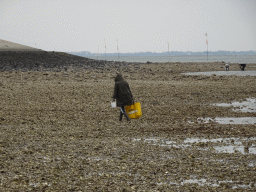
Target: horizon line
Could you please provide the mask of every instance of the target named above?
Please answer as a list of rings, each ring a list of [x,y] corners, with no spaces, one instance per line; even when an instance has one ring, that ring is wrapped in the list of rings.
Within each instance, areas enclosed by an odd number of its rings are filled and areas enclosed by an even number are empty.
[[[107,53],[101,52],[100,53],[87,51],[64,51],[67,52],[87,52],[91,54],[122,54],[137,53],[164,53],[179,52],[185,53],[187,52],[196,53],[201,52],[199,53],[205,52],[209,52],[207,53],[212,52],[238,52],[236,53],[243,52],[255,52],[256,54],[256,50],[242,51],[233,51],[223,50],[220,50],[216,51],[172,51],[158,52],[146,51],[142,52],[144,51],[136,52],[111,52]]]

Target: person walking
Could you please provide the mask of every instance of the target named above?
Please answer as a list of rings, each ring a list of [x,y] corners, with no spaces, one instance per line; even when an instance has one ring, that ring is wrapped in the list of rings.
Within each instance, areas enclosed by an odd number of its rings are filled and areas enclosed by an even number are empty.
[[[246,63],[242,63],[242,65],[241,63],[239,68],[240,68],[243,72],[246,66]]]
[[[228,63],[226,63],[225,66],[225,71],[229,71],[229,66],[230,62]]]
[[[115,101],[116,99],[116,103],[119,108],[120,106],[120,116],[119,121],[121,121],[124,114],[125,118],[126,116],[127,121],[130,121],[130,119],[127,113],[126,112],[124,107],[128,105],[132,105],[133,103],[133,96],[130,89],[129,85],[123,78],[121,74],[118,74],[115,78],[115,83],[114,94],[112,100]]]

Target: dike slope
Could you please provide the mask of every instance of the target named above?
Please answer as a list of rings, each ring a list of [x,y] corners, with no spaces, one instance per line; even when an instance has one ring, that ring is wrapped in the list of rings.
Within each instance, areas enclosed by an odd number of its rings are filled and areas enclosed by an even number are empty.
[[[1,53],[3,51],[43,51],[43,50],[35,48],[28,46],[22,45],[17,43],[11,42],[4,40],[0,39],[0,49]]]
[[[88,69],[102,69],[102,70],[110,65],[121,65],[116,62],[106,61],[100,60],[95,60],[83,57],[73,55],[61,52],[34,51],[0,51],[0,70],[3,71],[21,70],[24,71],[38,71],[42,69],[49,71],[56,70],[65,70],[70,67]]]

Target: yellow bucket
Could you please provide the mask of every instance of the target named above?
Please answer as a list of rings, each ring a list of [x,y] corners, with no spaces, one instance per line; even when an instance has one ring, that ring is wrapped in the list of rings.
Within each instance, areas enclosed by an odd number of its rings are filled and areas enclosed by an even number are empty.
[[[129,117],[129,118],[134,119],[136,119],[142,116],[141,107],[141,106],[140,102],[136,102],[138,103],[134,103],[133,105],[127,106],[125,108],[126,111]]]

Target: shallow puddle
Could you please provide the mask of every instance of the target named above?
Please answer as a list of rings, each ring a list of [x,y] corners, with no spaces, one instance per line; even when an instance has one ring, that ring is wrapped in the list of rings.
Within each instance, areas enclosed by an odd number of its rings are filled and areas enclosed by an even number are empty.
[[[256,99],[254,98],[247,98],[249,99],[245,99],[247,100],[242,102],[224,103],[216,103],[212,105],[223,107],[228,107],[232,106],[235,107],[234,111],[243,112],[256,112]]]
[[[173,185],[179,185],[194,184],[198,184],[200,186],[204,186],[206,185],[214,187],[219,187],[222,183],[226,184],[229,183],[232,187],[232,189],[243,188],[251,188],[251,186],[252,182],[251,182],[247,185],[242,185],[236,184],[236,181],[229,180],[223,181],[216,181],[218,180],[211,181],[208,179],[193,179],[195,178],[191,179],[184,180],[180,183],[176,183],[171,181],[169,182],[168,183],[168,184]],[[162,185],[164,183],[158,183],[158,185]]]
[[[203,75],[210,76],[216,74],[214,75],[221,76],[229,75],[244,76],[256,76],[256,71],[213,71],[209,72],[195,72],[183,73],[181,74],[188,75]]]
[[[189,180],[184,180],[181,184],[183,185],[187,183],[190,184],[196,183],[197,184],[201,186],[207,185],[215,187],[217,187],[221,185],[221,183],[226,183],[234,184],[233,187],[232,185],[232,189],[241,188],[250,188],[251,183],[250,183],[247,185],[241,185],[235,184],[234,185],[235,182],[231,180],[223,181],[216,181],[215,179],[214,183],[209,182],[209,180],[205,179],[187,179]]]
[[[237,153],[243,155],[256,155],[256,137],[252,137],[248,138],[244,137],[243,138],[237,137],[232,137],[228,138],[184,138],[186,139],[176,138],[166,139],[160,138],[146,138],[136,139],[136,141],[142,141],[150,145],[157,145],[163,147],[169,147],[178,148],[182,150],[187,149],[203,151],[208,151],[208,155],[204,157],[198,157],[203,159],[207,158],[209,162],[216,162],[216,161],[224,163],[226,167],[226,165],[224,162],[230,161],[232,162],[229,166],[236,170],[239,166],[239,164],[233,164],[233,159],[228,156],[223,156],[219,159],[214,157],[216,155],[210,155],[210,153],[234,154],[234,157],[236,157]],[[164,184],[180,186],[195,184],[202,186],[211,186],[213,187],[228,186],[233,189],[248,189],[253,188],[253,181],[246,184],[241,183],[241,181],[237,180],[224,180],[220,181],[212,178],[206,175],[202,179],[202,175],[195,176],[181,180],[181,181],[170,178],[170,181]],[[255,161],[249,161],[243,163],[249,167],[255,167],[256,165]],[[161,185],[165,183],[157,183]],[[180,153],[184,153],[181,150]],[[189,155],[187,158],[191,158]]]
[[[213,146],[216,152],[221,153],[234,153],[239,152],[243,154],[249,153],[250,154],[256,154],[256,144],[251,143],[256,141],[256,137],[254,137],[249,139],[231,138],[226,138],[208,139],[189,138],[185,140],[184,143],[205,143],[210,142],[223,144],[223,146]]]
[[[256,124],[256,117],[219,117],[213,118],[208,117],[204,118],[198,118],[198,123],[204,123],[215,122],[221,124]],[[246,101],[241,102],[223,103],[216,103],[211,105],[213,105],[223,107],[229,107],[233,106],[234,107],[233,111],[242,112],[250,112],[255,113],[256,111],[256,99],[254,98],[247,98]],[[189,121],[189,123],[194,123],[190,121]]]
[[[133,141],[142,141],[150,145],[157,145],[163,147],[185,148],[194,146],[199,150],[208,150],[208,151],[212,150],[216,153],[236,153],[238,152],[244,155],[249,154],[256,154],[256,137],[248,138],[237,138],[231,137],[233,138],[217,138],[213,139],[197,138],[187,138],[183,141],[168,140],[159,138],[151,138],[133,139]]]
[[[249,153],[256,154],[256,150],[255,145],[250,148],[249,148],[247,152],[246,151],[244,146],[237,146],[232,145],[228,146],[218,146],[214,147],[215,150],[220,153],[232,153],[239,152],[243,154]]]
[[[217,117],[213,119],[213,118],[208,117],[206,118],[198,118],[198,122],[201,123],[209,123],[210,121],[215,122],[221,124],[256,124],[256,117],[239,117],[241,118],[237,117]],[[193,123],[192,121],[191,123]]]

